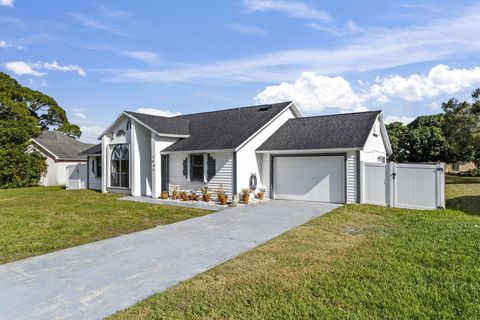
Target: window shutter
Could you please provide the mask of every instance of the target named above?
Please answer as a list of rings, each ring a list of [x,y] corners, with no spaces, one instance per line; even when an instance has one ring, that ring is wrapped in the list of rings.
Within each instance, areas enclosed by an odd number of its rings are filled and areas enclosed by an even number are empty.
[[[185,178],[188,178],[188,174],[187,167],[188,158],[185,158],[183,161],[183,174]]]
[[[215,176],[216,170],[216,160],[212,157],[209,155],[207,155],[207,180],[209,181]]]

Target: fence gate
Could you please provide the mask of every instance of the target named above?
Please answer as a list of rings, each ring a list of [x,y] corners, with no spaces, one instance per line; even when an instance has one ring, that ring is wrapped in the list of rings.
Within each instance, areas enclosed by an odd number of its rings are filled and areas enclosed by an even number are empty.
[[[87,185],[87,164],[85,163],[77,163],[79,164],[70,165],[66,167],[67,173],[67,183],[66,188],[67,190],[86,189]]]
[[[362,163],[360,175],[361,183],[361,202],[401,208],[418,209],[436,209],[445,207],[445,179],[444,174],[445,164],[418,164],[412,163],[404,164],[392,163]]]

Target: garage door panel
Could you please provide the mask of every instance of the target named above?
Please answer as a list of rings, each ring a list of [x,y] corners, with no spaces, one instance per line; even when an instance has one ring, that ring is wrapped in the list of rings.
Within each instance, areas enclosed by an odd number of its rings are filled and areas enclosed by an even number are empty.
[[[316,157],[278,157],[274,159],[274,193],[276,199],[299,200],[310,201],[333,202],[344,202],[344,188],[345,183],[344,170],[344,158],[341,156],[326,156]]]

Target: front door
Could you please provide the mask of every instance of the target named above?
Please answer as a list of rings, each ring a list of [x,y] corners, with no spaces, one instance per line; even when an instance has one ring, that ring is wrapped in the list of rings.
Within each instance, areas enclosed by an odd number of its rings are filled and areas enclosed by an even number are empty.
[[[165,191],[169,192],[168,191],[169,179],[169,159],[168,155],[162,155],[161,158],[161,188],[162,192]]]

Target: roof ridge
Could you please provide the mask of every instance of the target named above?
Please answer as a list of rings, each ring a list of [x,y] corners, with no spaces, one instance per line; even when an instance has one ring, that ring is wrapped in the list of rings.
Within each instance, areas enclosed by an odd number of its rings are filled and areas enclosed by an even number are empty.
[[[216,110],[200,112],[179,115],[172,118],[175,118],[192,115],[204,114],[220,112],[228,111],[232,110],[241,109],[256,108],[269,105],[273,105],[284,104],[288,103],[288,105],[292,103],[294,101],[282,101],[284,102],[266,103],[262,104],[245,106],[241,107],[233,107],[225,109]]]
[[[383,111],[381,110],[374,110],[370,111],[362,111],[356,112],[342,113],[323,115],[309,116],[305,117],[301,117],[289,119],[290,120],[296,120],[309,119],[313,118],[326,117],[341,116],[357,114],[370,113],[380,113]]]

